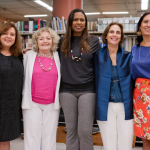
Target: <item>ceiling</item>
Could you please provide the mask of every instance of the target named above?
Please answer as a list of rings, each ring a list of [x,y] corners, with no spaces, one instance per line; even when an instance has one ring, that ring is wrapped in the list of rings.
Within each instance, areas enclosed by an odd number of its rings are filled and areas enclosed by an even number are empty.
[[[141,0],[83,0],[83,10],[86,12],[105,12],[112,11],[110,12],[116,11],[114,12],[121,11],[128,11],[129,13],[130,14],[110,15],[104,15],[102,14],[98,15],[94,15],[88,16],[88,21],[96,21],[98,17],[99,18],[108,18],[119,17],[117,18],[124,17],[131,17],[129,16],[138,17],[142,15],[143,11],[141,11]],[[28,20],[28,18],[24,18],[24,15],[39,14],[46,14],[49,16],[47,17],[42,17],[42,19],[47,20],[51,20],[52,14],[52,12],[43,7],[36,3],[32,0],[0,0],[0,17],[1,17],[17,21],[21,21]],[[52,1],[54,0],[41,0],[44,2],[51,6],[52,6]],[[149,11],[150,9],[150,3],[149,5]]]

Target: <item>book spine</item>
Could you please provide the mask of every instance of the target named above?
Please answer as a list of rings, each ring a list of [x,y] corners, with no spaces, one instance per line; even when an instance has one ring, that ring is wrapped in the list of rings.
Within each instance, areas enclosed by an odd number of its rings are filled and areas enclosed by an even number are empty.
[[[32,33],[33,32],[33,28],[34,24],[33,26],[33,21],[29,21],[29,33]]]
[[[59,23],[59,30],[62,31],[61,21],[59,17],[59,21],[58,19]]]
[[[23,33],[24,29],[24,21],[21,21],[21,30]]]
[[[40,19],[37,20],[38,26],[38,28],[36,29],[40,29]]]
[[[30,22],[26,21],[24,23],[24,31],[29,31],[29,23]]]
[[[34,21],[34,30],[35,32],[38,28],[38,26],[37,21]]]

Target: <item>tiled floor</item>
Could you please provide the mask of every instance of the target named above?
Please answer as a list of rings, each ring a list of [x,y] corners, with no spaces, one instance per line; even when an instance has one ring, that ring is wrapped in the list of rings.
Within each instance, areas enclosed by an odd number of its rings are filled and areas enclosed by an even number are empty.
[[[11,141],[10,145],[11,143],[11,147],[10,150],[23,150],[23,139],[22,141],[21,137],[20,137],[15,140]],[[55,149],[60,150],[66,150],[66,145],[63,143],[57,143],[57,148]],[[94,146],[94,150],[104,150],[102,146]],[[140,145],[138,147],[137,145],[134,149],[133,147],[133,150],[142,150],[142,146]]]

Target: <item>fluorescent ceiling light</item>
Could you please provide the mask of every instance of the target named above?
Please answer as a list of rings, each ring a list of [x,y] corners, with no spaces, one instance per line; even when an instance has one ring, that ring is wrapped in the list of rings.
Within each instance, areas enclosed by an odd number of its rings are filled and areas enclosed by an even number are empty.
[[[97,12],[93,13],[84,13],[87,15],[96,15],[100,14],[100,12]]]
[[[53,11],[53,7],[52,7],[45,3],[40,0],[36,0],[33,2],[35,2],[42,6],[51,11]]]
[[[130,12],[102,12],[102,14],[128,14]]]
[[[149,0],[141,0],[141,9],[143,10],[147,10],[148,8]]]
[[[48,15],[46,14],[42,14],[44,15],[24,15],[24,17],[44,17]]]

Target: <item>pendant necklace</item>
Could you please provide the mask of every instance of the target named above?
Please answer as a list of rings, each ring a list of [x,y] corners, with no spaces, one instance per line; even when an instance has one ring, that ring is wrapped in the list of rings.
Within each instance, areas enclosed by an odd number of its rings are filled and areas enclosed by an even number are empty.
[[[139,53],[139,61],[142,63],[146,60],[150,53],[150,50],[149,52],[143,61],[141,61],[140,56],[140,52],[141,46],[140,44]]]

